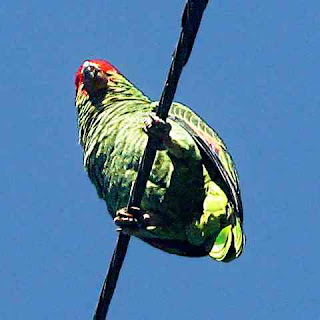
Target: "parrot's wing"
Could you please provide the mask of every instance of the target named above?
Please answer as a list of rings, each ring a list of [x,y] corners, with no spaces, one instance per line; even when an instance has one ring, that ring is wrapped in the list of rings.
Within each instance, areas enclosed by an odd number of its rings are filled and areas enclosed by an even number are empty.
[[[241,197],[240,192],[238,176],[232,159],[225,145],[222,140],[215,131],[211,128],[197,115],[187,107],[178,103],[174,103],[171,108],[169,115],[169,118],[178,124],[189,133],[196,143],[201,153],[202,158],[212,180],[216,182],[225,193],[234,206],[236,215],[242,222],[243,218],[243,214]]]

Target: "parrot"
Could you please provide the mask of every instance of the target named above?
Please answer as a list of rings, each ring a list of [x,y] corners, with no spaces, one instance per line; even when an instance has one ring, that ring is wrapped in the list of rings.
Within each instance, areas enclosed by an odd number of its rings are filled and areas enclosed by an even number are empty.
[[[243,213],[238,174],[232,158],[220,136],[198,115],[188,107],[173,101],[166,122],[156,115],[159,102],[151,100],[131,83],[120,71],[108,61],[100,59],[84,60],[77,70],[75,78],[76,103],[79,137],[79,142],[83,149],[83,159],[84,167],[100,198],[105,201],[107,210],[120,230],[123,230],[156,248],[168,253],[188,257],[199,257],[208,256],[217,261],[228,262],[238,258],[242,253],[245,243],[245,236],[243,230]],[[139,164],[149,137],[157,137],[157,153],[146,186],[140,207],[127,208],[130,192],[137,175]]]

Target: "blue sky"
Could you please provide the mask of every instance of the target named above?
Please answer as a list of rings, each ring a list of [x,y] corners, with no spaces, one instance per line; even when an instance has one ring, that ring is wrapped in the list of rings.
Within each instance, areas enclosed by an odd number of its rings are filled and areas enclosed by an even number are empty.
[[[110,319],[252,319],[320,319],[319,276],[319,180],[318,161],[320,154],[319,143],[320,1],[238,1],[211,1],[206,11],[191,59],[182,76],[175,100],[188,104],[220,133],[228,145],[239,171],[244,207],[247,247],[240,260],[229,264],[216,263],[208,258],[191,259],[168,255],[133,238],[110,311]],[[0,319],[91,319],[116,237],[115,228],[103,202],[98,198],[82,167],[82,153],[77,141],[76,114],[74,104],[74,73],[83,60],[90,58],[106,58],[152,99],[159,99],[178,35],[181,12],[185,1],[60,1],[20,1],[0,3],[1,91],[1,152],[2,171],[0,185],[1,216],[0,251],[1,256]]]

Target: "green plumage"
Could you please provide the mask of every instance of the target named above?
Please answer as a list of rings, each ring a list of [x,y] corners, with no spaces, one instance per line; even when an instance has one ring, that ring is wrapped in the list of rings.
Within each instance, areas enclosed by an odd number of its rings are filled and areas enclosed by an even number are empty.
[[[149,230],[142,228],[134,232],[134,235],[156,247],[170,253],[189,256],[201,256],[208,255],[219,261],[229,261],[241,255],[244,244],[244,236],[242,232],[242,208],[237,174],[230,156],[223,142],[213,130],[189,108],[175,102],[171,108],[168,120],[172,127],[170,134],[172,143],[163,150],[158,151],[141,204],[141,209],[150,214],[155,223],[156,228]],[[89,94],[84,90],[83,83],[78,84],[76,102],[78,113],[79,139],[84,151],[84,165],[90,178],[97,190],[99,197],[105,200],[110,214],[114,218],[117,211],[127,205],[131,187],[136,178],[139,161],[147,142],[147,134],[143,131],[144,121],[156,108],[156,103],[153,103],[120,74],[111,70],[107,70],[108,80],[106,89]]]

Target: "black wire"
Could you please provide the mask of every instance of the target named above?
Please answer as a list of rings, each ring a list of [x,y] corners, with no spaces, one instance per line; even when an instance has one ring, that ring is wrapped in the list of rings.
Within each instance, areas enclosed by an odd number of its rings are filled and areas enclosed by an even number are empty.
[[[94,315],[93,320],[102,320],[106,319],[106,317],[113,294],[115,289],[121,268],[125,257],[130,239],[130,236],[122,233],[120,233],[118,239],[109,267],[104,283],[102,287],[98,304]]]
[[[165,121],[168,115],[177,87],[180,76],[183,68],[187,63],[191,53],[193,46],[203,14],[209,0],[188,0],[185,6],[182,17],[182,28],[177,46],[174,52],[170,69],[163,90],[157,111],[157,115]],[[120,231],[117,242],[105,281],[101,290],[99,301],[94,316],[93,320],[105,320],[109,307],[117,282],[118,278],[127,250],[130,240],[130,235]],[[132,188],[127,206],[130,213],[130,207],[140,207],[141,202],[157,151],[156,146],[158,142],[156,138],[149,137],[144,153],[140,161],[137,177]]]
[[[157,115],[165,121],[168,115],[177,87],[180,76],[183,68],[187,63],[190,56],[197,32],[201,21],[202,15],[209,0],[189,0],[186,4],[182,17],[182,28],[177,47],[174,52],[172,62],[157,110]],[[157,142],[154,137],[149,137],[148,142],[140,162],[137,177],[131,192],[128,204],[128,208],[133,206],[140,207],[141,200],[146,186],[156,153],[156,148]]]

